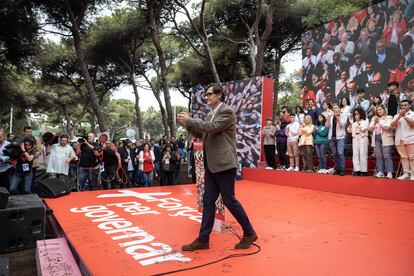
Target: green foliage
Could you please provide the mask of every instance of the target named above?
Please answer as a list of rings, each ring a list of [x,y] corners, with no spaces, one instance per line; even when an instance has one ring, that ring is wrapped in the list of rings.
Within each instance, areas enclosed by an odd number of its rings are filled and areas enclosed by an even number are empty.
[[[153,138],[157,138],[165,134],[163,128],[161,115],[160,111],[156,111],[153,107],[149,107],[146,112],[142,112],[143,124],[143,126],[144,132],[149,133]]]
[[[296,71],[290,75],[280,83],[280,91],[278,97],[278,107],[274,110],[278,113],[280,106],[288,106],[289,110],[293,111],[296,106],[302,106],[301,96],[300,71]]]
[[[107,116],[108,120],[108,127],[111,135],[117,135],[118,132],[123,131],[125,132],[126,128],[134,123],[135,118],[134,113],[134,105],[131,101],[124,99],[113,99],[108,102],[104,107],[104,111]]]
[[[304,7],[307,11],[307,16],[303,18],[303,23],[306,28],[311,28],[316,27],[320,25],[338,17],[346,16],[353,12],[355,12],[371,4],[374,1],[368,0],[298,0],[298,6],[303,8]]]

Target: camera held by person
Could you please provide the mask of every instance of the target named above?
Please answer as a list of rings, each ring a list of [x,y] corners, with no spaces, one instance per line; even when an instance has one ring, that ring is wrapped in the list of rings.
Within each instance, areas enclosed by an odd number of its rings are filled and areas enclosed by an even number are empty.
[[[35,139],[33,136],[29,135],[24,135],[16,139],[8,145],[7,145],[3,151],[4,155],[9,156],[11,159],[16,160],[17,160],[22,153],[21,146],[25,141],[30,140],[34,145],[35,143]]]

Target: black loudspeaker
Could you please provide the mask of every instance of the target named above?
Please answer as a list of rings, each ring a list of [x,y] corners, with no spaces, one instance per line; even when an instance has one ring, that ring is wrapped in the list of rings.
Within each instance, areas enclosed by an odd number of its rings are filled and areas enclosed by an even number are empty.
[[[40,181],[44,179],[48,178],[48,176],[45,169],[37,169],[35,173],[35,174],[34,178],[35,177],[34,181],[37,182],[35,181]]]
[[[42,179],[35,182],[35,192],[42,198],[55,198],[66,195],[70,193],[70,189],[67,186],[62,180],[55,178],[44,178],[46,179]]]
[[[7,189],[3,187],[0,187],[0,209],[3,209],[7,208],[9,197],[9,193]]]
[[[9,276],[9,259],[6,257],[0,257],[0,276]]]
[[[36,247],[36,241],[45,238],[44,231],[46,208],[42,200],[35,194],[25,194],[23,195],[12,195],[9,200],[8,207],[9,208],[0,210],[0,254]]]

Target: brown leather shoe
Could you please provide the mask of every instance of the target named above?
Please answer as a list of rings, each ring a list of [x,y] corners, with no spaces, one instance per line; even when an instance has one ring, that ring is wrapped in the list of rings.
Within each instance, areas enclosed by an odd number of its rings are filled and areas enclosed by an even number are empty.
[[[251,244],[257,240],[258,238],[257,234],[255,233],[252,235],[248,236],[244,235],[240,241],[240,242],[236,244],[234,248],[237,249],[246,249],[250,248]]]
[[[209,242],[203,243],[204,242],[200,242],[198,238],[191,243],[192,244],[183,245],[182,248],[183,251],[190,251],[201,250],[205,250],[209,249]]]

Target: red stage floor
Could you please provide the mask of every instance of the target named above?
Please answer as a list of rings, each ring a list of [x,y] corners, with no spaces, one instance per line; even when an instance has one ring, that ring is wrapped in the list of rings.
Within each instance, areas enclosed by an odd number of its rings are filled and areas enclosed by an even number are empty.
[[[248,181],[239,181],[235,193],[244,206],[259,236],[258,244],[263,248],[257,255],[232,259],[190,271],[177,273],[177,275],[399,275],[414,275],[414,204],[330,193]],[[121,195],[120,190],[73,193],[64,197],[46,200],[69,240],[92,275],[150,275],[200,265],[235,253],[254,252],[255,247],[244,252],[232,249],[238,238],[229,232],[211,234],[210,250],[191,253],[181,252],[181,245],[192,241],[198,233],[199,225],[196,204],[195,185],[181,185],[183,186],[130,189],[141,197],[124,197],[98,198],[98,196],[110,194]],[[229,214],[226,221],[241,234],[241,229]],[[126,237],[120,228],[129,227],[134,237]],[[174,257],[192,259],[185,263],[168,259]],[[143,195],[143,193],[169,193],[160,195]],[[133,209],[124,208],[135,205]],[[321,176],[320,180],[329,179]]]

